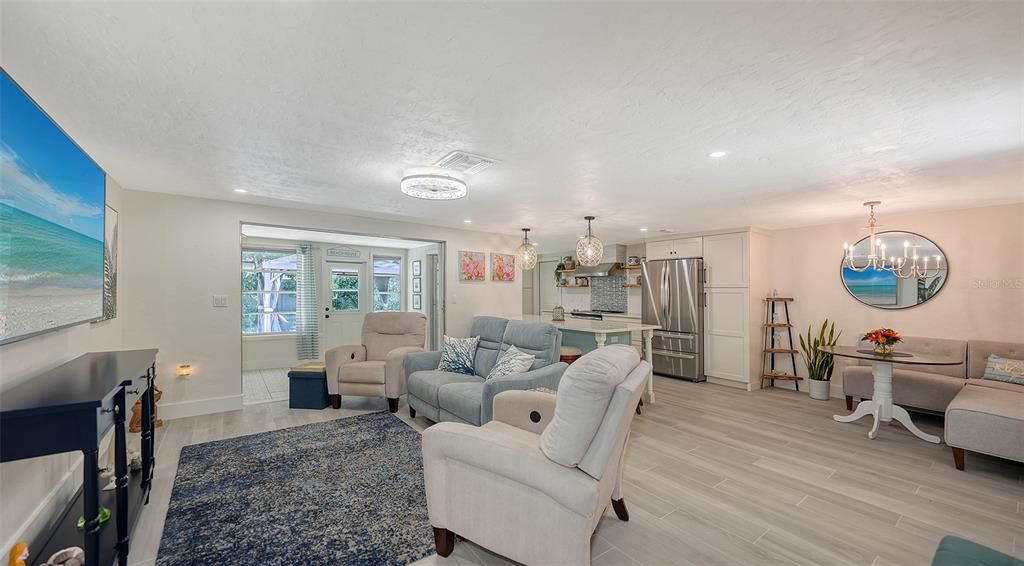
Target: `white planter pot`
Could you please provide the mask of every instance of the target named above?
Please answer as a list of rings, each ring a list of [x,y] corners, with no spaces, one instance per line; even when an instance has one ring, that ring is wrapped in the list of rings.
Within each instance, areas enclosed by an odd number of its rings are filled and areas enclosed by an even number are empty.
[[[830,381],[824,380],[816,380],[810,379],[807,380],[809,389],[810,397],[816,400],[829,400],[830,396]]]

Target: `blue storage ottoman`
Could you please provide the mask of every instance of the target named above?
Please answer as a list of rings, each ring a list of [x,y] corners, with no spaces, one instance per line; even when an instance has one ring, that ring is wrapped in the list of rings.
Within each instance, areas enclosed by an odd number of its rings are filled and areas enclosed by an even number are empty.
[[[326,381],[326,365],[322,362],[307,362],[291,368],[288,374],[289,382],[289,408],[302,409],[313,409],[322,410],[330,404]]]

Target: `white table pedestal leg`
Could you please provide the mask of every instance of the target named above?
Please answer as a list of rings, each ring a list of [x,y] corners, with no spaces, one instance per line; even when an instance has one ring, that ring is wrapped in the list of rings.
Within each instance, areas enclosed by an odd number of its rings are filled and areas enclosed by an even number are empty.
[[[606,345],[606,334],[602,332],[597,332],[599,333],[595,333],[595,338],[598,349]]]
[[[875,406],[874,402],[870,400],[866,400],[859,403],[853,413],[846,415],[834,415],[833,419],[838,422],[847,423],[852,422],[869,415],[873,415],[875,412]]]
[[[909,414],[905,409],[897,405],[893,405],[893,415],[894,419],[902,424],[913,434],[919,438],[928,442],[938,444],[941,439],[937,436],[926,433],[922,431],[913,423]]]
[[[894,419],[902,424],[912,433],[923,440],[934,443],[939,443],[940,438],[923,432],[913,423],[908,412],[900,406],[893,404],[892,389],[892,364],[888,362],[873,362],[872,366],[873,384],[873,399],[859,403],[854,412],[846,416],[834,415],[834,420],[838,422],[852,422],[870,414],[873,415],[874,421],[868,435],[869,439],[876,438],[880,422],[890,422]]]
[[[653,330],[644,330],[642,334],[644,345],[644,358],[651,366],[651,371],[648,378],[647,390],[648,394],[648,402],[652,404],[654,403],[655,399],[653,384],[653,364],[652,341]]]

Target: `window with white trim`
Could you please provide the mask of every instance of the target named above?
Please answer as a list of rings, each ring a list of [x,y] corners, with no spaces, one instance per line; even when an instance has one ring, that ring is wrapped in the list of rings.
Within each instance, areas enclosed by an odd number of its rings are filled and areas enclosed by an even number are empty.
[[[247,249],[242,251],[241,261],[242,303],[242,335],[259,335],[295,332],[296,293],[296,253],[269,250]]]
[[[373,277],[373,312],[392,311],[402,311],[402,296],[401,267],[402,259],[398,257],[374,256],[372,261]]]
[[[360,291],[359,270],[356,266],[340,264],[331,266],[331,307],[332,311],[349,312],[360,312]]]

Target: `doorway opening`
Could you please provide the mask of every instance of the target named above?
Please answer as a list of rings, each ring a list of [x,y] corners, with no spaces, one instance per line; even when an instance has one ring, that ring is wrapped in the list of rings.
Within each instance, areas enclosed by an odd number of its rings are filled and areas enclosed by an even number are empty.
[[[337,346],[360,344],[363,318],[371,312],[419,312],[427,317],[426,349],[436,349],[444,332],[444,242],[266,225],[242,222],[241,227],[241,294],[242,390],[244,403],[252,404],[288,400],[287,372],[290,368],[307,361],[323,361],[325,352]]]

